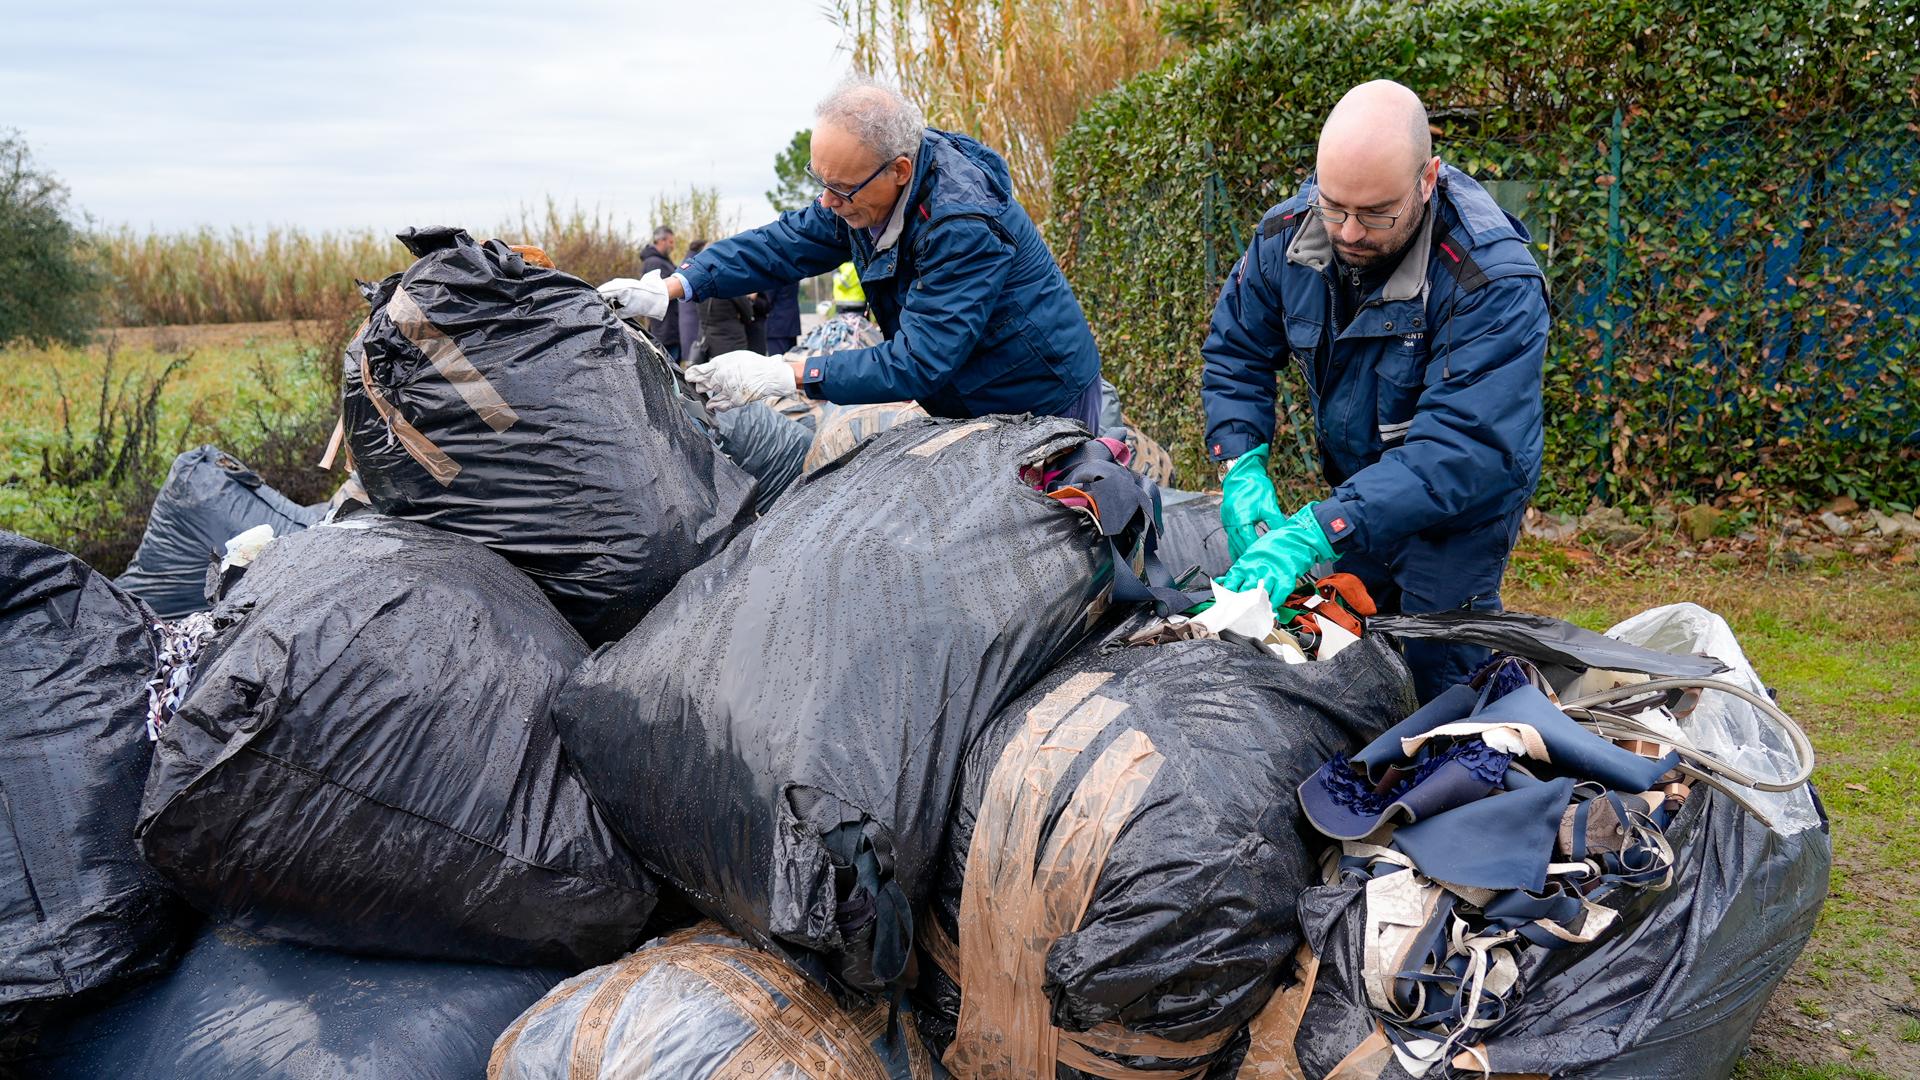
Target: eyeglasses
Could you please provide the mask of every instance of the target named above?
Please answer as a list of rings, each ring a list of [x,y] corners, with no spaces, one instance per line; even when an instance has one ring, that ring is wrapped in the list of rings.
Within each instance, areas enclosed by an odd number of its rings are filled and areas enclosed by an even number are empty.
[[[1421,181],[1417,177],[1415,186],[1399,204],[1401,208],[1392,213],[1354,212],[1327,207],[1317,202],[1309,202],[1308,209],[1323,222],[1332,225],[1344,224],[1350,217],[1357,219],[1363,227],[1373,230],[1385,230],[1393,228],[1399,217],[1404,216],[1408,202],[1419,190]]]
[[[891,166],[896,158],[882,163],[869,177],[847,190],[834,187],[816,173],[810,162],[805,168],[805,173],[812,182],[824,191],[835,195],[845,201],[852,201],[860,191],[870,184]]]

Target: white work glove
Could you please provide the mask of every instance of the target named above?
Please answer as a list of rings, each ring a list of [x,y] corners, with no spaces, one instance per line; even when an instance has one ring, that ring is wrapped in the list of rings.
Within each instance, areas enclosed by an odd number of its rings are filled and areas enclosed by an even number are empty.
[[[628,318],[644,318],[657,320],[665,317],[670,300],[665,279],[660,270],[652,270],[639,279],[617,278],[600,285],[598,291],[621,317]]]
[[[710,406],[717,410],[739,407],[764,398],[791,395],[797,390],[792,368],[786,361],[765,356],[750,350],[736,350],[688,368],[685,374],[687,382],[707,395]]]

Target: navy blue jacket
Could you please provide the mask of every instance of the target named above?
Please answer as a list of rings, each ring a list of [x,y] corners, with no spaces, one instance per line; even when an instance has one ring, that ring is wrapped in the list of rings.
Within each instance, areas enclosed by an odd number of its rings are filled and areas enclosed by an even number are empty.
[[[1529,234],[1468,175],[1444,165],[1422,226],[1397,269],[1356,309],[1344,331],[1335,334],[1330,317],[1336,267],[1324,224],[1305,210],[1316,189],[1311,180],[1296,196],[1268,212],[1249,248],[1223,288],[1203,350],[1208,449],[1215,460],[1232,459],[1273,438],[1276,377],[1289,358],[1309,390],[1325,477],[1333,489],[1315,513],[1334,544],[1383,553],[1417,532],[1466,528],[1523,507],[1539,480],[1543,445],[1542,369],[1549,320],[1544,278],[1528,249]]]
[[[681,268],[696,297],[736,296],[830,271],[850,258],[856,264],[872,316],[888,338],[883,344],[814,357],[802,372],[805,391],[843,405],[916,399],[935,416],[966,417],[998,412],[1067,415],[1099,375],[1099,358],[1085,315],[1031,219],[1012,195],[1009,172],[1000,156],[967,136],[928,129],[916,158],[913,180],[901,199],[902,228],[895,242],[880,250],[866,229],[852,229],[817,201],[756,229],[713,244]]]

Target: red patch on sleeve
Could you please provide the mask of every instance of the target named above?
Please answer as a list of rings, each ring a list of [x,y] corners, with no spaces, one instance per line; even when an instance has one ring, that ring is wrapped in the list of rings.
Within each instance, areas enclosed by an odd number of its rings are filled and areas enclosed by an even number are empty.
[[[1338,533],[1346,530],[1348,526],[1344,518],[1336,517],[1331,523],[1334,532]]]

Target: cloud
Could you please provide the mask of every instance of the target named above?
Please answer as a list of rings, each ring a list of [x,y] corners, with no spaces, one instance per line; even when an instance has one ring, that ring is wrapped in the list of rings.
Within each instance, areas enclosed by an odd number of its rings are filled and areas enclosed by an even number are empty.
[[[761,194],[774,183],[770,163],[795,130],[811,125],[811,105],[845,69],[837,28],[808,0],[710,0],[688,3],[409,4],[352,0],[292,11],[233,4],[43,6],[0,0],[0,22],[8,25],[9,59],[0,76],[0,124],[19,127],[40,162],[69,184],[76,204],[102,223],[168,229],[210,225],[393,229],[430,220],[489,225],[550,197],[642,222],[655,193],[711,182],[750,225],[773,215]]]

